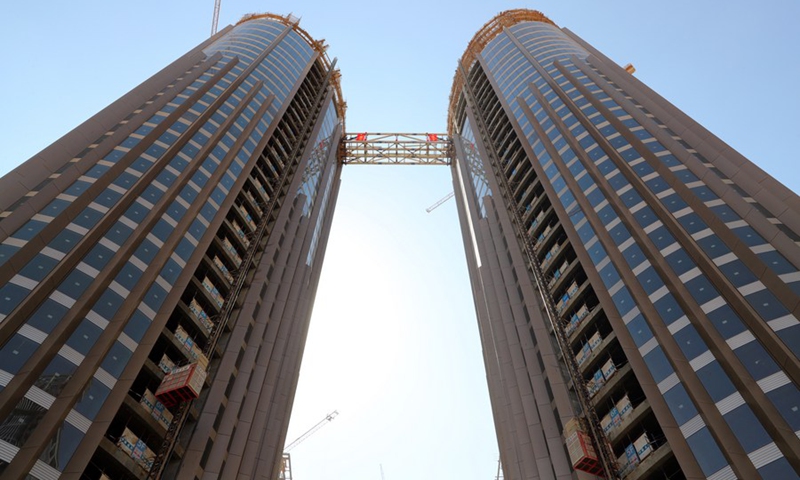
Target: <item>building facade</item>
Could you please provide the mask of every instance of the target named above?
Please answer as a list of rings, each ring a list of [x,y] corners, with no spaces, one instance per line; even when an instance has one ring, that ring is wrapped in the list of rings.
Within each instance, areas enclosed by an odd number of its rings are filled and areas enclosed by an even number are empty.
[[[204,42],[0,180],[0,475],[5,479],[105,478],[140,479],[159,474],[166,478],[273,478],[277,476],[306,333],[339,185],[338,143],[344,129],[344,106],[334,65],[325,55],[325,47],[299,27],[295,18],[256,14]],[[171,375],[181,388],[168,391],[160,384]],[[196,398],[189,408],[174,399]]]
[[[574,34],[558,27],[539,12],[520,10],[501,13],[478,32],[458,65],[451,96],[448,126],[456,150],[453,178],[480,330],[490,394],[505,479],[595,478],[584,471],[600,468],[626,478],[790,479],[800,473],[800,360],[800,198]]]

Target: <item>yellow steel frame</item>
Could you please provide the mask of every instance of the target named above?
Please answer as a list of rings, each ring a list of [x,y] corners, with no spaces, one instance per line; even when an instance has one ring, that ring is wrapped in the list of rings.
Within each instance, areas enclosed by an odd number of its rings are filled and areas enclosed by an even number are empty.
[[[327,54],[328,45],[326,44],[324,39],[316,40],[309,33],[299,26],[300,19],[292,15],[283,16],[270,13],[250,13],[243,16],[236,24],[237,25],[253,20],[264,18],[272,19],[292,28],[296,32],[318,53],[327,71],[330,70],[332,63]],[[341,85],[341,72],[337,69],[331,74],[331,82],[335,91],[335,103],[338,115],[344,125],[345,114],[347,105],[342,94]]]
[[[469,70],[476,58],[489,42],[501,33],[504,29],[523,22],[536,21],[550,24],[557,27],[555,23],[539,11],[526,9],[514,9],[501,12],[483,26],[475,35],[468,45],[459,63]],[[456,69],[449,100],[447,131],[452,134],[456,132],[455,115],[459,97],[463,88],[465,79]]]

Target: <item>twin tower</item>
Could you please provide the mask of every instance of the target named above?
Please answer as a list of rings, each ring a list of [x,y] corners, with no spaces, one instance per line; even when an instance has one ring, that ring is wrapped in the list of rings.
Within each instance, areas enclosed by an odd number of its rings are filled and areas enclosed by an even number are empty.
[[[800,473],[800,198],[589,45],[536,11],[516,10],[498,14],[475,35],[458,64],[448,111],[447,137],[422,140],[446,147],[473,291],[502,466],[508,480],[620,478],[792,479]],[[344,104],[336,70],[321,46],[290,17],[251,15],[204,42],[0,180],[0,473],[3,479],[269,479],[281,476],[282,452],[311,311],[349,144],[368,141],[343,131]]]

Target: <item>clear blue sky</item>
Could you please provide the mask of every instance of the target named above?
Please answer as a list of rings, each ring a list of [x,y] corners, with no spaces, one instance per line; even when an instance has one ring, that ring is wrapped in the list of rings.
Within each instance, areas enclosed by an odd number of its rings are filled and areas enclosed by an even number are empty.
[[[294,439],[334,408],[342,415],[293,451],[294,480],[380,480],[380,464],[387,480],[490,480],[495,474],[497,453],[471,296],[453,201],[426,215],[425,208],[452,190],[448,169],[441,167],[346,167],[288,437]],[[448,98],[456,61],[477,29],[502,9],[538,8],[563,27],[569,28],[620,64],[634,63],[639,78],[795,191],[800,190],[800,172],[794,147],[800,137],[797,49],[800,45],[800,5],[793,1],[664,2],[620,1],[463,2],[406,0],[402,2],[313,1],[269,2],[223,0],[220,25],[234,23],[243,13],[268,11],[302,17],[301,25],[315,37],[326,39],[342,70],[348,131],[443,132]],[[85,0],[74,2],[10,2],[2,8],[6,24],[0,35],[4,50],[0,82],[4,111],[0,118],[0,175],[17,165],[209,36],[213,0],[187,0],[120,2]]]

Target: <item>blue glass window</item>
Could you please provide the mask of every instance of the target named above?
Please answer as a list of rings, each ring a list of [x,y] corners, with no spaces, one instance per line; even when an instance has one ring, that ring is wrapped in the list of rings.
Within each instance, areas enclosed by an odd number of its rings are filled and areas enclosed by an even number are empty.
[[[626,287],[622,287],[617,293],[612,296],[612,299],[618,310],[620,314],[624,316],[628,312],[635,306],[633,299],[629,291]]]
[[[787,310],[769,290],[765,289],[748,295],[745,298],[761,317],[768,321],[790,314]]]
[[[90,229],[103,217],[102,213],[90,207],[87,207],[72,221],[77,225],[81,226],[85,228]]]
[[[30,240],[44,228],[48,224],[42,221],[34,220],[30,220],[16,231],[11,237],[22,240]]]
[[[771,438],[750,408],[746,405],[742,405],[723,416],[738,440],[746,452],[752,452],[771,442]]]
[[[630,267],[633,268],[637,266],[642,263],[645,259],[644,254],[638,244],[635,243],[621,252]]]
[[[124,300],[121,296],[112,290],[108,289],[100,297],[92,309],[94,311],[107,320],[111,320],[123,302]]]
[[[651,331],[644,318],[641,314],[638,314],[628,323],[627,327],[637,347],[640,347],[653,337],[652,331]]]
[[[627,192],[623,193],[620,197],[624,204],[629,208],[640,203],[642,200],[641,196],[633,189],[629,189]]]
[[[634,213],[633,214],[634,217],[641,226],[644,227],[651,224],[657,219],[655,214],[650,207],[645,206]]]
[[[151,183],[144,191],[141,195],[141,198],[153,204],[157,204],[159,199],[163,196],[164,192],[159,188]]]
[[[744,331],[746,328],[741,320],[728,304],[726,304],[708,313],[707,316],[720,334],[726,339],[728,339]]]
[[[167,293],[163,288],[158,285],[159,284],[153,283],[150,288],[144,297],[143,302],[156,312],[158,311],[166,297]]]
[[[733,261],[720,266],[719,269],[732,284],[738,288],[756,281],[758,279],[752,273],[739,259]]]
[[[136,176],[128,172],[122,172],[112,183],[126,190],[128,190],[135,184],[138,179]]]
[[[718,471],[727,465],[727,462],[714,439],[711,435],[707,427],[704,427],[686,439],[689,445],[704,474],[708,476]]]
[[[150,263],[158,252],[159,249],[149,240],[144,239],[140,245],[137,249],[134,255],[140,260],[146,264]]]
[[[659,345],[643,357],[647,365],[650,372],[654,379],[655,383],[659,383],[667,377],[672,374],[674,370]]]
[[[175,253],[181,258],[185,261],[189,261],[188,260],[195,249],[194,245],[186,238],[183,238],[175,249]]]
[[[35,385],[53,396],[58,396],[76,369],[77,366],[60,355],[56,355],[44,370],[35,383]]]
[[[124,332],[132,339],[136,342],[140,342],[149,327],[150,327],[151,321],[144,313],[137,309],[129,320],[124,329]]]
[[[109,208],[113,206],[123,195],[114,190],[107,188],[97,196],[94,200],[95,203],[102,205]]]
[[[124,224],[120,220],[112,226],[106,234],[105,237],[117,245],[123,245],[124,243],[129,237],[133,231],[131,228]]]
[[[40,213],[53,217],[57,216],[61,212],[72,202],[62,199],[56,198],[49,204],[43,209],[42,209]]]
[[[182,269],[171,257],[167,262],[163,269],[161,270],[160,275],[171,284],[175,283],[182,270]]]
[[[63,253],[68,253],[83,237],[79,234],[71,230],[63,229],[49,244],[50,247]]]
[[[730,252],[730,250],[717,235],[712,234],[696,241],[697,243],[710,258],[717,258]]]
[[[111,348],[101,364],[101,367],[115,378],[119,378],[133,353],[118,341],[117,340]]]
[[[760,343],[756,339],[734,350],[734,352],[754,379],[759,380],[779,371],[779,367]]]
[[[79,412],[87,418],[93,420],[96,416],[110,392],[108,388],[93,377],[73,409]]]
[[[794,432],[800,430],[800,391],[796,385],[790,383],[771,391],[767,395]]]
[[[98,270],[102,270],[110,261],[115,253],[112,250],[100,244],[96,244],[92,250],[83,258],[83,262]]]
[[[671,293],[668,293],[653,304],[655,307],[665,324],[668,325],[672,323],[684,315],[683,311],[678,304],[675,298]]]
[[[149,212],[149,209],[145,207],[145,206],[138,202],[133,202],[126,212],[125,212],[124,216],[131,220],[137,224],[141,223],[146,217]]]
[[[78,270],[73,270],[62,282],[57,290],[65,294],[69,297],[77,300],[83,293],[92,281],[92,278],[88,275]]]
[[[748,246],[754,246],[761,245],[767,242],[751,227],[747,226],[741,226],[743,227],[736,228],[732,230],[742,242]]]
[[[59,470],[63,470],[77,449],[84,436],[82,432],[67,422],[65,420],[51,439],[40,457],[42,461]]]
[[[688,255],[684,249],[680,248],[679,249],[665,257],[667,262],[675,273],[679,276],[695,267],[696,265]]]
[[[143,272],[136,266],[129,262],[127,262],[122,268],[115,278],[116,282],[125,287],[128,291],[132,291]]]
[[[88,189],[92,184],[86,181],[78,180],[73,183],[68,189],[63,192],[67,194],[74,196],[78,196]]]
[[[691,190],[698,198],[704,202],[717,199],[718,198],[706,185],[702,185],[691,189]]]
[[[172,232],[174,232],[174,227],[161,217],[152,228],[151,233],[157,238],[163,241],[167,240]]]
[[[37,329],[45,333],[51,333],[55,327],[61,320],[68,311],[68,308],[48,298],[43,303],[28,320],[27,323]]]
[[[691,360],[708,350],[708,347],[699,335],[695,327],[691,325],[688,325],[683,328],[674,334],[674,338],[687,359]]]
[[[0,244],[0,265],[4,264],[8,259],[10,259],[19,248],[19,247],[14,246],[6,244]]]
[[[689,234],[693,234],[705,229],[707,226],[700,218],[696,213],[692,212],[683,216],[678,219],[679,222]]]
[[[663,394],[664,398],[678,425],[682,425],[696,416],[698,413],[688,394],[682,384],[678,384]]]
[[[698,377],[710,396],[714,402],[718,402],[723,399],[728,397],[736,391],[735,387],[718,362],[715,360],[697,371]]]
[[[652,266],[650,266],[640,273],[637,277],[641,285],[644,289],[648,295],[654,293],[657,289],[661,288],[664,284],[660,277]]]
[[[84,355],[88,354],[89,350],[92,348],[102,332],[102,330],[96,325],[87,319],[83,319],[76,330],[75,330],[66,343],[68,345],[80,353]]]
[[[200,240],[205,232],[206,231],[206,227],[201,221],[196,219],[190,226],[188,231],[196,240]]]
[[[14,334],[0,350],[0,369],[15,375],[33,354],[39,346],[39,344],[19,334]]]
[[[666,227],[662,225],[654,230],[648,235],[651,240],[658,249],[661,250],[674,243],[675,243],[675,238],[667,231]]]
[[[792,264],[787,261],[785,257],[776,251],[763,252],[758,255],[761,260],[772,270],[779,275],[793,272],[797,270]]]
[[[675,176],[679,179],[685,184],[697,181],[699,179],[687,169],[683,169],[674,172]]]
[[[686,288],[699,305],[702,305],[711,300],[719,296],[719,293],[713,286],[706,276],[701,274],[685,283]]]
[[[610,261],[600,272],[601,277],[603,282],[607,288],[609,288],[616,284],[620,279],[618,272],[614,266]]]
[[[726,203],[721,205],[717,205],[709,208],[725,223],[735,221],[741,219]]]
[[[18,272],[23,276],[33,280],[39,281],[43,280],[46,275],[58,264],[58,261],[44,254],[38,254],[26,265]]]
[[[789,463],[785,457],[781,457],[776,460],[758,469],[759,475],[764,479],[771,479],[779,480],[795,478],[797,477],[797,472]]]

